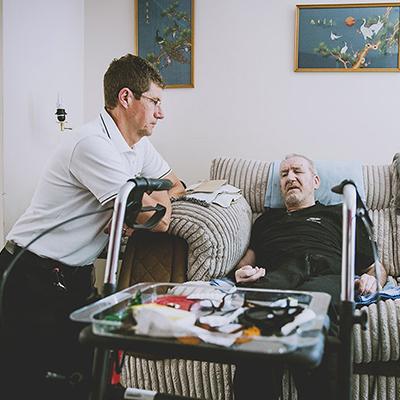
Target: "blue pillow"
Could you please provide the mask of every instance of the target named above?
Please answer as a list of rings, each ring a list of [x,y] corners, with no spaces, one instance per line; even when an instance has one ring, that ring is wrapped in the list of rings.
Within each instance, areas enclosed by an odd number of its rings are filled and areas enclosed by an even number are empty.
[[[365,192],[364,188],[362,167],[359,162],[333,161],[321,160],[323,161],[314,161],[320,181],[320,185],[315,194],[315,199],[325,205],[334,205],[342,203],[344,197],[340,194],[334,193],[331,190],[332,187],[340,184],[343,180],[348,179],[353,181],[356,185],[361,198],[365,203]],[[264,206],[267,208],[285,208],[284,202],[281,196],[279,170],[282,160],[275,160],[270,167]]]

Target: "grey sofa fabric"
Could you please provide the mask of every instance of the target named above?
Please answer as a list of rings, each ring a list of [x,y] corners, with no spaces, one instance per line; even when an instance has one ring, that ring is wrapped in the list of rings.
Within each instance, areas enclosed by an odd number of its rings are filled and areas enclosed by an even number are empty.
[[[233,157],[219,157],[212,160],[209,179],[227,179],[228,183],[241,189],[244,198],[226,209],[214,205],[207,207],[183,201],[173,203],[172,220],[169,233],[184,238],[188,244],[187,276],[189,280],[209,280],[225,276],[232,270],[246,250],[249,242],[252,223],[263,211],[269,169],[271,162]],[[386,371],[378,376],[376,383],[378,399],[400,399],[400,374],[393,368],[382,368],[382,365],[390,366],[399,364],[400,348],[400,299],[383,301],[379,305],[379,314],[376,303],[362,308],[367,312],[369,322],[366,330],[362,330],[357,324],[353,329],[354,347],[354,362],[361,372],[355,372],[353,378],[353,399],[364,399],[369,398],[375,379],[370,372],[375,370],[375,364]],[[144,388],[186,396],[223,400],[233,399],[230,387],[234,372],[234,366],[195,361],[173,360],[151,360],[143,358],[128,357],[121,380],[123,385]],[[364,186],[366,198],[366,205],[374,225],[379,257],[388,272],[389,280],[397,286],[400,285],[400,217],[399,210],[400,188],[399,184],[400,168],[400,153],[396,153],[392,163],[385,165],[363,165]],[[285,373],[283,399],[296,398],[296,392],[289,375]],[[367,367],[364,374],[362,367]]]

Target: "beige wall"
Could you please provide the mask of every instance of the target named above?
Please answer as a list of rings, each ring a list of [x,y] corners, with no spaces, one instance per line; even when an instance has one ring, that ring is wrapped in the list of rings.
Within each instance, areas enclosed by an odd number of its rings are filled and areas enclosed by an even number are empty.
[[[304,153],[315,159],[356,160],[368,164],[387,164],[400,149],[398,121],[400,73],[294,73],[293,68],[296,0],[197,0],[195,7],[195,89],[166,89],[163,98],[163,106],[166,117],[156,128],[152,141],[169,162],[176,174],[188,184],[207,177],[211,158],[218,156],[238,156],[267,160],[279,158],[290,152]],[[45,0],[38,2],[27,0],[3,0],[3,105],[5,234],[28,206],[42,168],[52,150],[66,132],[60,132],[54,116],[57,93],[63,90],[70,126],[77,126],[96,117],[103,105],[102,77],[111,59],[134,51],[135,35],[134,0]],[[319,0],[311,0],[307,3],[321,4]],[[330,3],[344,3],[339,0],[331,0]]]
[[[4,183],[5,233],[7,234],[15,222],[28,206],[36,186],[41,171],[51,152],[68,131],[61,132],[55,117],[57,94],[63,92],[70,127],[83,124],[83,74],[84,0],[44,0],[40,1],[22,0],[2,0],[3,24],[3,75],[2,79],[3,97],[3,141]]]
[[[394,154],[400,150],[398,119],[400,80],[400,73],[377,73],[294,72],[295,10],[298,0],[197,0],[195,6],[195,89],[167,89],[162,99],[166,117],[155,129],[152,141],[170,163],[178,176],[189,184],[207,177],[211,158],[218,156],[239,156],[264,160],[273,160],[293,152],[302,153],[316,159],[353,160],[368,164],[389,164]],[[97,115],[102,104],[101,81],[102,75],[110,59],[134,51],[134,19],[133,0],[120,0],[117,8],[112,0],[85,0],[85,119],[91,119]],[[321,0],[309,0],[308,4],[320,4]],[[336,3],[343,4],[343,0],[331,0],[329,4]],[[353,4],[367,1],[352,1]]]
[[[3,143],[3,84],[0,87],[0,152],[1,156],[0,163],[0,248],[4,245],[4,194],[3,172],[4,168]],[[3,43],[4,42],[0,41],[0,82],[4,81],[3,80]],[[0,0],[0,36],[3,37],[3,0]]]

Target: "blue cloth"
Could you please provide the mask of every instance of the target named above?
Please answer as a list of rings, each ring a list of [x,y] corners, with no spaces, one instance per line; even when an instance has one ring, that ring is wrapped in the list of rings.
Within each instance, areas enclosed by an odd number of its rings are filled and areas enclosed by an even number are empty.
[[[342,203],[343,199],[341,194],[333,193],[331,190],[332,187],[340,184],[343,180],[348,179],[353,181],[356,185],[361,198],[365,203],[365,192],[364,187],[362,165],[358,162],[333,161],[323,160],[314,162],[321,182],[320,186],[315,193],[315,199],[325,205],[334,205]],[[264,206],[267,208],[284,208],[285,204],[281,196],[279,170],[282,160],[275,160],[270,167]]]
[[[389,280],[379,293],[377,292],[369,294],[364,296],[358,295],[359,302],[355,302],[357,306],[362,306],[371,304],[378,301],[380,299],[395,299],[400,298],[400,287],[395,286],[392,281],[391,283]]]
[[[234,282],[228,279],[220,278],[221,279],[216,279],[210,282],[210,285],[217,287],[218,289],[224,293],[232,293],[236,291],[237,289]]]

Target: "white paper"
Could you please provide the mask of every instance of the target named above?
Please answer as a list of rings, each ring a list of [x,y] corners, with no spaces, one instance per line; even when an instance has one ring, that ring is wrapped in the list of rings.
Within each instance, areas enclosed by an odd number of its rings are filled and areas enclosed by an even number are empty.
[[[281,333],[286,336],[286,335],[290,334],[293,330],[301,325],[302,325],[316,318],[316,315],[314,311],[308,308],[304,310],[298,315],[297,315],[293,321],[286,324],[281,328]]]

